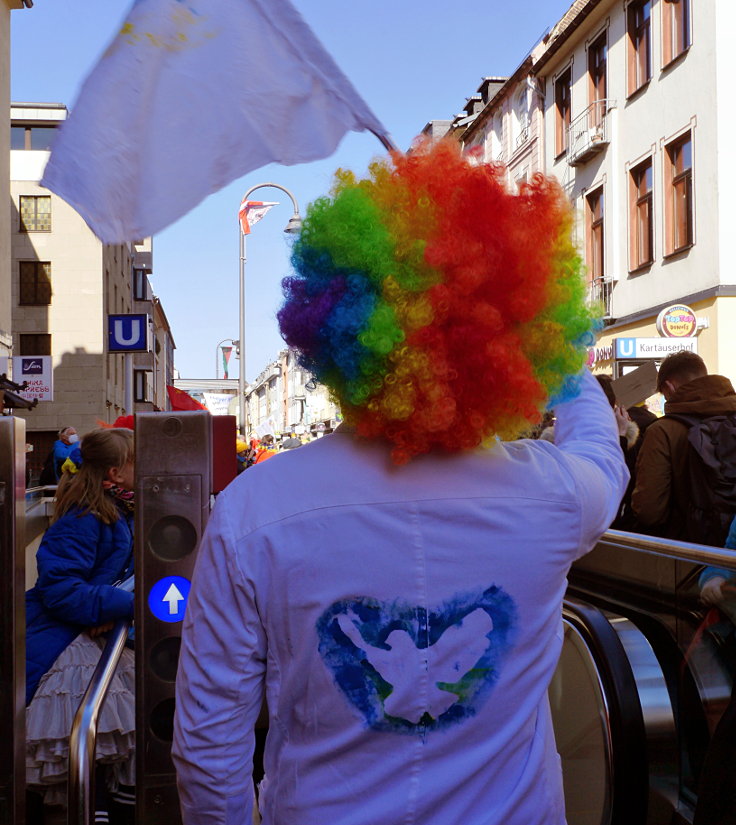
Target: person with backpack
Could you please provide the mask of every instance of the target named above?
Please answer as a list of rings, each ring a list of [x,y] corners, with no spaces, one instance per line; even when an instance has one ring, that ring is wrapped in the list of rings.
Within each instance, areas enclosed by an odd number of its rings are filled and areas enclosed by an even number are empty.
[[[729,378],[709,373],[704,362],[696,353],[681,351],[665,357],[658,372],[657,389],[666,398],[665,415],[648,427],[637,460],[632,506],[639,531],[668,538],[718,546],[723,545],[736,510],[736,394]]]

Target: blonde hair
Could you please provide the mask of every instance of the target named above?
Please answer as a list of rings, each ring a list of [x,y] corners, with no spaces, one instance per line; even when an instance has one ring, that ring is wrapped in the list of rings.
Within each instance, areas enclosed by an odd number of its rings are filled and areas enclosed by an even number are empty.
[[[106,494],[103,484],[109,470],[114,467],[121,469],[134,459],[133,431],[121,428],[101,428],[90,431],[82,438],[80,447],[82,459],[81,467],[75,474],[63,473],[57,491],[53,522],[75,507],[86,513],[92,512],[106,524],[111,524],[118,520],[120,513],[114,501]]]

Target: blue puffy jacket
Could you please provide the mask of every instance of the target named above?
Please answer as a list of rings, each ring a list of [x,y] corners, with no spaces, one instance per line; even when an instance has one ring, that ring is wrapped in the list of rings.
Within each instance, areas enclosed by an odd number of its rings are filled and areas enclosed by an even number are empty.
[[[105,525],[96,515],[75,509],[70,511],[48,528],[37,553],[38,579],[36,585],[26,593],[26,703],[30,702],[42,677],[65,648],[85,629],[123,618],[133,619],[134,595],[111,585],[131,574],[133,563],[133,525],[131,516],[124,514],[113,525]]]

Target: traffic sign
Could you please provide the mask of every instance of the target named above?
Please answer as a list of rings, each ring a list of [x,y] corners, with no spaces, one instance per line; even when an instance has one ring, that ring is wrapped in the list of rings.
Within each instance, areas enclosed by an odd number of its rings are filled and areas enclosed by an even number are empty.
[[[163,622],[179,622],[184,618],[191,582],[182,576],[173,575],[161,578],[152,586],[148,599],[149,609],[154,616]]]
[[[150,352],[149,339],[149,317],[145,314],[110,314],[108,318],[108,352]]]

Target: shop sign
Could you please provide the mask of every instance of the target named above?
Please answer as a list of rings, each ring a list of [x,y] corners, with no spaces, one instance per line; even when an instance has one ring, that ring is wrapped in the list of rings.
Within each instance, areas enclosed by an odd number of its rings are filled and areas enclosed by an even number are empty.
[[[688,306],[683,304],[674,304],[662,310],[657,317],[656,325],[657,329],[661,336],[671,338],[677,338],[690,337],[695,335],[697,327],[697,318],[694,311]]]
[[[13,370],[13,381],[18,384],[27,383],[27,388],[17,393],[28,402],[37,399],[41,401],[53,401],[53,381],[52,356],[14,356],[12,360]]]
[[[612,361],[614,357],[613,344],[593,347],[588,348],[587,366],[591,368],[598,362],[603,361]]]
[[[614,338],[616,360],[635,359],[643,360],[648,359],[661,360],[671,353],[683,350],[697,353],[697,338],[675,338],[671,339],[663,338]]]

